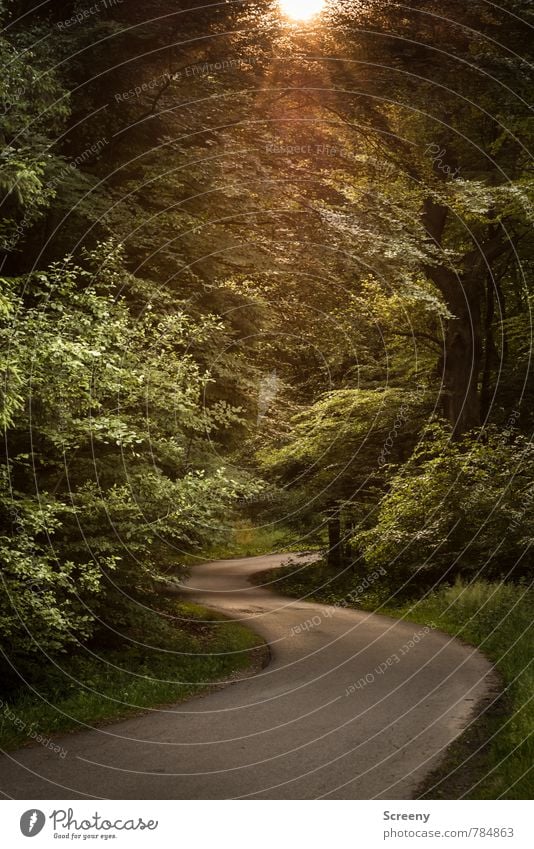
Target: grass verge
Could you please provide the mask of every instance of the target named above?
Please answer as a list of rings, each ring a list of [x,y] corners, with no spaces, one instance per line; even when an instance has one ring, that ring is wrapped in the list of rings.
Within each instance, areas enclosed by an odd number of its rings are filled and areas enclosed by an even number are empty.
[[[534,791],[534,667],[532,662],[534,654],[533,626],[534,592],[523,586],[481,581],[442,587],[424,598],[396,604],[375,580],[370,587],[361,591],[364,580],[349,571],[338,577],[321,562],[304,566],[297,563],[256,576],[256,583],[269,583],[273,590],[289,595],[327,603],[365,609],[435,627],[479,648],[494,664],[504,686],[504,692],[486,705],[478,718],[449,749],[443,762],[420,790],[421,798],[514,799],[531,799]]]
[[[145,614],[137,632],[118,649],[94,652],[81,648],[74,656],[55,658],[55,663],[41,657],[39,664],[24,670],[32,688],[22,686],[9,696],[0,696],[0,747],[6,751],[33,741],[45,745],[51,735],[117,721],[159,706],[168,705],[205,693],[217,685],[251,674],[264,665],[269,650],[258,635],[232,620],[224,620],[219,614],[196,605],[179,602],[173,605],[177,618],[172,620],[151,613]]]

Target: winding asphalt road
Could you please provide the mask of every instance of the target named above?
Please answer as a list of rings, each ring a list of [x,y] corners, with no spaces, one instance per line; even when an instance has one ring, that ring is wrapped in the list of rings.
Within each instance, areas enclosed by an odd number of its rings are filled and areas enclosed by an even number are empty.
[[[105,727],[59,737],[54,741],[68,752],[64,758],[39,745],[2,756],[0,763],[0,789],[6,797],[21,799],[113,798],[118,799],[332,799],[414,799],[420,782],[434,769],[449,744],[469,722],[478,701],[487,696],[494,682],[492,667],[479,652],[439,632],[368,613],[292,600],[248,583],[250,574],[279,565],[288,555],[272,555],[255,558],[207,563],[194,568],[186,592],[197,601],[243,621],[269,641],[272,661],[258,674],[185,703]]]

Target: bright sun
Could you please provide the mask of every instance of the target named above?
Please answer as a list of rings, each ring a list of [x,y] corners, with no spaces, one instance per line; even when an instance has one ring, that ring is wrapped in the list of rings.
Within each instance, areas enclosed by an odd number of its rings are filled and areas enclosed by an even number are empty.
[[[296,20],[308,20],[322,11],[325,5],[325,0],[279,0],[282,12],[288,16]]]

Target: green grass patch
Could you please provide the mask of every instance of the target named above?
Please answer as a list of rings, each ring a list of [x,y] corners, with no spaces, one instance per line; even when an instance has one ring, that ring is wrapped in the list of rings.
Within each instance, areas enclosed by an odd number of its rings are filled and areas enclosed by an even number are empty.
[[[379,577],[361,589],[367,578],[349,571],[336,575],[321,562],[304,566],[297,561],[290,565],[256,576],[257,583],[269,582],[274,591],[325,603],[365,609],[435,627],[479,648],[494,664],[504,685],[504,693],[449,750],[446,760],[422,790],[425,798],[514,799],[531,799],[534,791],[534,668],[533,663],[534,649],[533,626],[534,592],[521,585],[488,582],[480,580],[467,584],[459,582],[452,586],[444,586],[422,599],[396,604]]]
[[[133,641],[126,641],[115,650],[80,649],[75,655],[55,658],[55,664],[43,657],[36,665],[25,668],[25,676],[33,688],[22,686],[8,696],[0,695],[0,746],[4,749],[11,749],[41,737],[120,720],[158,706],[169,705],[206,692],[216,684],[260,666],[266,651],[263,641],[258,635],[232,620],[224,620],[220,614],[192,604],[178,603],[173,605],[176,620],[153,613],[144,613],[137,632],[129,635]]]

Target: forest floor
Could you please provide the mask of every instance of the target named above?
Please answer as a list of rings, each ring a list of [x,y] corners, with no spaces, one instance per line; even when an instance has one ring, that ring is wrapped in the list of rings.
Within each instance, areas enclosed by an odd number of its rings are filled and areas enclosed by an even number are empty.
[[[259,671],[269,659],[269,651],[261,637],[247,628],[198,605],[181,601],[175,603],[175,621],[170,621],[153,613],[144,614],[139,632],[130,636],[112,650],[99,650],[79,647],[75,654],[43,659],[31,669],[30,687],[24,684],[9,698],[0,699],[0,747],[6,751],[32,742],[46,745],[50,735],[104,725],[166,705],[175,704],[198,695],[203,695],[238,676],[242,678]]]

